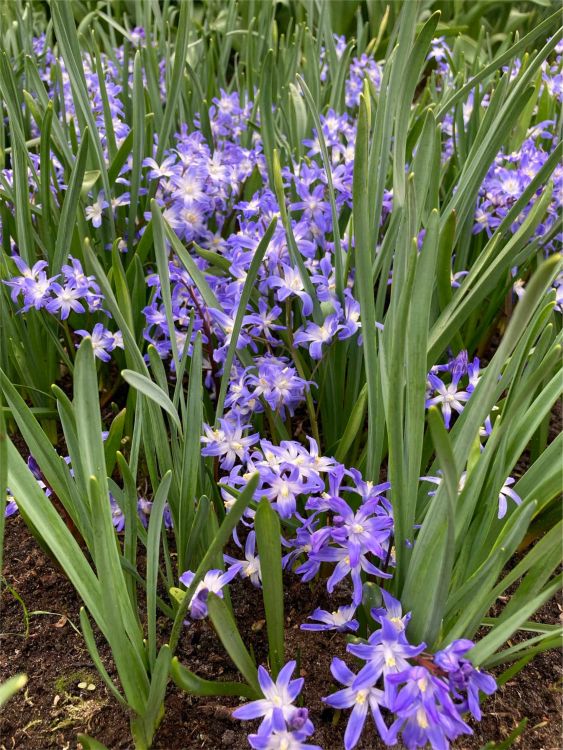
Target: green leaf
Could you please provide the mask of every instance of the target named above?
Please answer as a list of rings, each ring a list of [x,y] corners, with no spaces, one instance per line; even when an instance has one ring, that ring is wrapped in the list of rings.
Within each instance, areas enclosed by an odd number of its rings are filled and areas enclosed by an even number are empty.
[[[224,402],[231,376],[232,365],[237,347],[238,339],[244,317],[247,313],[247,307],[263,259],[277,224],[277,218],[273,217],[254,253],[239,300],[226,358],[224,363],[219,394],[216,409],[216,425],[223,414]]]
[[[171,72],[168,79],[166,104],[161,127],[159,133],[156,160],[159,163],[168,145],[168,142],[173,125],[179,98],[182,90],[182,81],[188,48],[190,28],[190,11],[191,3],[183,2],[180,6],[176,29],[175,41],[173,49],[173,59]]]
[[[506,738],[506,739],[500,742],[494,742],[492,741],[487,743],[479,750],[507,750],[512,747],[514,743],[523,733],[528,723],[528,719],[524,718],[518,724]]]
[[[252,688],[259,693],[261,693],[257,677],[257,671],[256,666],[244,644],[238,630],[237,625],[225,601],[214,594],[210,592],[208,600],[209,617],[228,655]]]
[[[260,698],[261,694],[245,683],[212,681],[201,678],[189,670],[180,663],[177,657],[173,657],[171,665],[171,676],[175,684],[184,691],[192,695],[207,697],[212,696],[238,696],[247,698],[252,700]]]
[[[519,626],[540,608],[544,602],[551,598],[560,588],[563,578],[560,574],[555,580],[540,593],[528,602],[522,608],[496,627],[473,647],[467,655],[476,666],[480,666],[499,648],[509,639]]]
[[[39,487],[37,481],[12,443],[8,438],[8,483],[11,491],[24,515],[30,519],[34,527],[41,529],[41,536],[48,548],[57,560],[93,615],[104,634],[108,634],[108,626],[102,613],[100,585],[78,544],[51,502]]]
[[[123,697],[108,673],[103,663],[98,650],[92,628],[85,607],[80,607],[80,622],[84,640],[93,663],[108,688],[116,700],[126,709],[128,708],[127,702]]]
[[[344,464],[347,455],[354,441],[360,433],[364,423],[368,397],[367,384],[364,384],[355,403],[335,453],[335,460]]]
[[[274,131],[274,123],[272,110],[273,104],[273,78],[274,52],[270,49],[267,53],[262,66],[262,70],[258,95],[258,100],[260,108],[260,129],[263,145],[263,150],[267,166],[270,186],[274,186],[274,173],[272,163],[272,156],[276,145],[276,141]]]
[[[344,286],[343,267],[343,261],[335,194],[332,177],[332,164],[328,152],[319,115],[310,91],[302,77],[298,75],[297,79],[302,90],[313,120],[316,129],[317,139],[319,143],[324,170],[326,175],[329,201],[331,209],[332,227],[334,242],[335,278],[336,284],[335,290],[339,299],[342,301],[342,294]]]
[[[222,311],[222,307],[211,288],[207,282],[204,275],[200,270],[194,260],[183,246],[178,237],[168,224],[165,223],[165,228],[168,239],[172,245],[173,250],[178,256],[203,298],[206,305]],[[160,210],[157,204],[153,204],[153,210],[156,214]]]
[[[5,528],[5,518],[6,496],[8,485],[8,467],[7,463],[8,453],[6,427],[4,412],[2,408],[0,408],[0,571],[3,571],[4,532]],[[3,399],[0,396],[0,407],[1,407]]]
[[[454,504],[457,499],[458,471],[449,438],[441,415],[435,407],[431,407],[428,414],[429,426],[443,476],[443,481],[429,509],[417,537],[401,599],[407,609],[412,611],[413,616],[409,626],[409,635],[417,642],[425,641],[431,647],[437,641],[442,621],[449,587],[454,556]]]
[[[135,615],[132,610],[130,601],[125,584],[111,519],[111,512],[107,492],[103,493],[96,478],[92,476],[89,483],[90,501],[94,523],[95,556],[104,615],[107,619],[108,626],[105,634],[110,646],[127,702],[138,714],[142,711],[147,699],[149,683],[143,659],[144,649],[141,632]]]
[[[472,89],[479,83],[498,71],[508,62],[514,59],[525,50],[530,48],[537,39],[548,34],[560,24],[560,13],[556,11],[533,29],[507,50],[502,52],[458,90],[444,102],[436,114],[437,121],[442,119],[453,107],[456,103],[464,100]],[[560,38],[560,32],[555,36]]]
[[[70,81],[76,112],[83,132],[88,128],[88,137],[91,141],[96,155],[96,166],[101,172],[104,191],[108,200],[111,195],[111,190],[104,153],[92,107],[87,87],[79,42],[71,6],[66,0],[52,0],[50,7],[54,30]],[[108,215],[112,235],[114,235],[114,226],[113,215],[111,211]]]
[[[406,192],[406,147],[410,112],[417,83],[426,63],[427,53],[439,19],[439,13],[435,12],[429,18],[420,32],[410,53],[405,68],[405,74],[402,78],[400,91],[397,98],[396,111],[395,136],[393,143],[393,194],[400,206],[404,203]]]
[[[107,494],[107,476],[103,443],[102,438],[102,428],[99,404],[99,391],[97,374],[91,338],[85,337],[78,348],[75,363],[74,394],[74,407],[78,439],[85,477],[95,476],[100,483],[101,489]]]
[[[156,635],[156,607],[161,527],[162,529],[164,507],[167,500],[172,477],[170,470],[164,476],[154,498],[149,521],[147,540],[147,556],[146,579],[148,648],[149,666],[152,671],[155,665],[157,640]]]
[[[360,105],[356,139],[353,179],[353,206],[355,257],[356,263],[355,286],[361,310],[362,332],[367,389],[368,431],[366,479],[376,481],[379,468],[378,450],[376,446],[376,437],[379,367],[377,348],[376,319],[372,269],[374,258],[374,244],[370,228],[370,212],[368,186],[368,153],[370,118],[367,97],[362,93],[360,100]]]
[[[12,697],[27,684],[28,679],[25,674],[17,674],[0,684],[0,708]]]
[[[188,608],[197,586],[207,572],[214,566],[214,562],[231,536],[233,530],[253,497],[259,483],[259,476],[257,472],[250,477],[246,486],[237,499],[226,516],[196,571],[193,579],[186,592],[186,596],[178,608],[170,638],[170,647],[173,654],[176,649]]]
[[[133,370],[125,369],[121,374],[125,381],[135,388],[146,397],[150,399],[163,409],[171,418],[179,433],[182,434],[182,428],[179,416],[177,411],[169,397],[161,388],[148,377]]]
[[[281,532],[279,516],[265,497],[260,502],[256,511],[255,520],[256,541],[258,546],[262,583],[262,588],[268,636],[270,666],[274,681],[285,662],[284,653],[284,612],[281,543]]]
[[[145,154],[145,104],[143,74],[140,51],[138,49],[134,56],[133,77],[132,116],[133,143],[132,148],[132,161],[130,181],[130,197],[128,227],[128,248],[131,253],[136,240],[137,228],[137,217],[139,210],[139,191],[141,179],[142,162]]]
[[[201,333],[198,332],[193,345],[189,376],[186,416],[186,428],[184,432],[184,439],[178,513],[178,526],[176,530],[177,539],[178,565],[180,570],[184,571],[191,567],[187,562],[191,547],[188,543],[194,517],[201,457],[201,445],[200,441],[203,417],[202,349]]]
[[[109,433],[104,443],[104,453],[107,476],[111,476],[116,462],[116,455],[121,446],[121,439],[122,439],[126,415],[126,409],[122,409],[113,419],[110,428]]]
[[[92,737],[88,735],[81,733],[77,733],[77,740],[82,746],[86,750],[109,750],[104,744]]]
[[[147,748],[151,745],[155,733],[164,715],[164,699],[170,671],[171,657],[170,647],[165,643],[160,650],[152,671],[150,689],[146,705],[140,717],[131,719],[131,725],[133,737],[137,735],[136,728],[142,728],[143,735],[147,742]]]

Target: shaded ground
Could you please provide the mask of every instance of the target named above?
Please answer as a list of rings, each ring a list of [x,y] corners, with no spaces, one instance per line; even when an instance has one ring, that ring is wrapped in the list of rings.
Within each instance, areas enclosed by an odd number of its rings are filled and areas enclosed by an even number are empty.
[[[0,681],[21,670],[31,678],[27,687],[0,712],[0,750],[21,750],[76,749],[78,731],[91,734],[112,750],[131,747],[127,718],[111,699],[91,662],[81,636],[72,627],[78,625],[79,601],[70,583],[32,540],[19,516],[8,520],[5,544],[5,578],[9,588],[2,592],[0,630]],[[528,717],[528,728],[515,746],[528,750],[558,750],[561,746],[561,679],[563,672],[560,653],[552,652],[540,655],[484,705],[484,716],[473,737],[463,738],[455,745],[460,750],[476,750],[488,741],[505,739],[521,718]],[[313,590],[295,580],[286,587],[287,656],[298,660],[301,675],[306,677],[304,699],[317,730],[312,739],[326,750],[341,748],[345,721],[338,721],[331,709],[324,709],[319,699],[332,690],[329,665],[333,655],[344,653],[344,639],[341,635],[304,633],[299,627],[311,610],[313,600],[323,606],[323,590],[319,587]],[[247,748],[246,735],[253,725],[232,720],[229,709],[238,704],[238,699],[194,698],[170,686],[166,702],[166,715],[153,746],[162,750]],[[210,626],[204,621],[186,629],[178,656],[194,671],[207,678],[239,679]],[[232,587],[233,604],[245,642],[252,644],[258,662],[264,662],[266,653],[261,596],[248,583],[236,581]],[[560,600],[552,600],[538,614],[537,620],[556,622],[562,617]],[[359,748],[376,750],[382,746],[371,729],[365,733]],[[100,652],[112,672],[107,647],[99,640]]]

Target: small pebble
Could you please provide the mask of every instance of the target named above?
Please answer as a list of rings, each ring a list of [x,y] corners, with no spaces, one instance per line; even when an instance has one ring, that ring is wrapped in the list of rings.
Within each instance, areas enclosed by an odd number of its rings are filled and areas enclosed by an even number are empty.
[[[233,745],[236,738],[236,735],[234,731],[228,728],[223,734],[221,740],[223,746],[228,747]]]

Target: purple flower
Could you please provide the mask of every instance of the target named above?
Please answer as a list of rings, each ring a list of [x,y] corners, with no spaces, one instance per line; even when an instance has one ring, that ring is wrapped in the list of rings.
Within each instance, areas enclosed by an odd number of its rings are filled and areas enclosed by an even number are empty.
[[[463,658],[467,652],[473,648],[474,644],[470,639],[460,639],[454,641],[444,649],[434,654],[434,663],[447,673],[450,691],[454,698],[461,702],[456,706],[461,714],[469,710],[477,720],[481,720],[481,711],[479,703],[479,691],[489,696],[497,690],[496,680],[490,675],[482,672],[467,659]]]
[[[6,503],[4,513],[5,518],[9,517],[13,515],[18,511],[18,507],[14,497],[11,493],[9,489],[7,489],[6,494]]]
[[[209,593],[215,593],[218,597],[223,598],[223,587],[231,581],[236,575],[238,571],[232,568],[226,572],[216,569],[209,570],[198,584],[190,602],[190,616],[193,620],[206,618],[208,612],[207,603]],[[178,579],[188,588],[196,575],[191,571],[186,571]]]
[[[308,619],[320,621],[317,623],[305,623],[300,626],[302,630],[315,631],[328,631],[335,630],[339,632],[356,631],[359,626],[358,620],[352,619],[357,608],[353,605],[343,606],[332,612],[326,611],[319,608],[315,609]]]
[[[145,158],[142,163],[142,166],[150,168],[147,176],[151,180],[159,180],[163,178],[171,178],[175,173],[174,168],[176,161],[175,156],[167,156],[159,166],[153,158]]]
[[[353,687],[358,689],[373,686],[382,675],[385,677],[385,687],[386,695],[389,701],[388,676],[410,669],[410,663],[406,660],[421,653],[426,647],[424,643],[414,647],[407,642],[404,632],[397,629],[393,623],[384,618],[382,622],[382,627],[370,636],[367,644],[349,644],[346,649],[354,655],[366,661],[366,665],[361,669],[354,681]]]
[[[44,270],[48,265],[47,261],[42,260],[35,263],[31,268],[27,266],[24,260],[17,255],[13,255],[12,259],[22,275],[2,282],[11,288],[11,298],[14,303],[20,294],[26,295],[26,291],[29,287],[29,282],[36,282],[41,278],[46,280],[46,275]],[[53,279],[59,277],[55,276],[47,282],[47,289]]]
[[[244,436],[243,432],[250,429],[250,425],[241,425],[238,421],[234,423],[226,419],[219,419],[220,427],[216,429],[204,424],[205,435],[200,439],[205,445],[201,452],[203,456],[221,456],[221,466],[226,470],[232,469],[237,458],[243,462],[247,457],[249,448],[259,440],[258,434]]]
[[[148,522],[150,514],[152,507],[152,502],[146,499],[147,498],[139,497],[137,503],[137,512],[142,523],[145,528],[148,528]]]
[[[292,296],[297,296],[301,299],[302,305],[302,311],[304,316],[310,315],[313,309],[313,303],[310,295],[306,292],[298,269],[292,267],[282,262],[283,276],[275,275],[271,276],[265,281],[266,285],[277,289],[276,296],[278,301],[282,302]]]
[[[278,475],[272,474],[266,476],[265,481],[271,486],[262,490],[261,494],[270,500],[282,518],[289,518],[296,512],[296,500],[299,495],[318,489],[318,484],[312,481],[303,481],[298,467],[294,467],[288,472],[285,471]]]
[[[271,729],[265,733],[261,731],[257,734],[249,735],[248,739],[251,746],[257,750],[322,750],[317,746],[304,742],[313,730],[313,725],[308,719],[308,711],[304,708],[295,709],[287,724],[282,711],[278,709],[273,711]]]
[[[441,405],[442,412],[446,429],[449,429],[452,415],[452,409],[459,413],[463,412],[464,404],[469,398],[471,394],[468,391],[458,390],[458,382],[454,379],[451,384],[446,385],[433,373],[429,373],[428,378],[431,388],[437,395],[426,400],[426,406],[427,408],[433,405]]]
[[[115,348],[115,342],[113,334],[100,323],[97,323],[91,333],[83,329],[78,329],[74,332],[83,337],[90,336],[94,355],[105,362],[109,362],[111,359],[109,352]]]
[[[385,607],[381,608],[371,608],[371,614],[374,620],[380,624],[383,624],[383,620],[390,622],[400,632],[404,632],[411,618],[411,612],[403,616],[402,607],[401,603],[384,589],[380,589],[384,601]]]
[[[364,571],[372,575],[387,578],[391,578],[390,574],[386,573],[378,568],[370,562],[365,554],[360,554],[357,565],[352,565],[349,551],[347,547],[326,547],[312,554],[311,557],[314,561],[336,562],[337,563],[333,572],[327,581],[327,589],[331,594],[337,584],[349,574],[351,578],[353,587],[353,602],[356,606],[360,604],[362,600],[362,582],[361,573]],[[300,568],[295,572],[300,573]]]
[[[251,582],[254,586],[259,587],[261,583],[261,572],[259,556],[255,554],[256,538],[255,532],[253,530],[249,532],[245,545],[245,560],[240,561],[227,554],[224,555],[225,562],[231,564],[231,569],[236,567],[236,573],[240,574],[242,578],[249,578]]]
[[[103,210],[109,206],[108,202],[104,200],[103,192],[100,192],[96,201],[91,206],[87,206],[85,210],[86,219],[92,222],[93,227],[98,228],[101,226],[102,220]]]
[[[259,735],[269,734],[274,728],[274,713],[278,712],[286,722],[290,722],[298,710],[293,704],[302,689],[304,682],[303,678],[290,680],[296,666],[296,661],[290,661],[281,669],[275,683],[263,666],[258,667],[258,679],[261,690],[264,697],[237,708],[233,713],[233,717],[243,720],[248,720],[263,717],[259,730]],[[303,726],[304,731],[312,730],[312,725],[307,719]],[[275,722],[279,722],[278,716]]]
[[[387,742],[388,730],[381,714],[380,707],[387,707],[383,691],[372,686],[357,688],[353,685],[357,677],[341,659],[335,657],[332,661],[331,671],[336,680],[347,687],[322,699],[326,703],[336,709],[353,708],[347,726],[344,737],[345,750],[352,750],[358,742],[362,733],[369,708],[379,733],[383,740]]]
[[[393,745],[401,732],[403,742],[408,750],[425,746],[427,742],[436,750],[448,750],[450,742],[461,734],[473,734],[466,723],[462,721],[450,696],[448,686],[443,680],[432,675],[426,668],[418,666],[408,668],[397,674],[388,674],[386,681],[391,687],[390,709],[398,716],[389,730],[388,742]],[[399,685],[403,686],[396,692]]]
[[[84,313],[85,309],[83,305],[79,300],[83,295],[83,291],[70,283],[63,287],[59,284],[55,282],[51,284],[50,292],[56,296],[45,305],[47,312],[54,313],[60,311],[60,316],[62,320],[66,320],[69,316],[71,310],[80,313]]]
[[[305,329],[297,332],[294,337],[294,343],[301,345],[308,345],[310,356],[314,359],[322,359],[322,346],[330,343],[339,329],[338,317],[336,313],[332,313],[326,317],[322,325],[318,325],[314,323],[308,323]]]
[[[507,498],[513,499],[517,506],[521,504],[522,500],[520,497],[511,487],[515,482],[515,478],[509,477],[505,481],[499,493],[498,501],[499,499],[498,518],[503,519],[507,512]]]
[[[122,510],[115,499],[111,493],[109,495],[112,517],[112,522],[117,532],[122,532],[124,528],[125,524],[125,516]]]
[[[385,515],[373,515],[379,504],[377,499],[366,501],[355,513],[346,501],[338,497],[329,499],[329,507],[338,514],[334,520],[338,526],[332,533],[333,539],[339,543],[346,546],[349,554],[351,567],[358,566],[360,554],[368,551],[381,558],[385,557],[386,551],[383,546],[388,540],[393,524],[392,518]]]

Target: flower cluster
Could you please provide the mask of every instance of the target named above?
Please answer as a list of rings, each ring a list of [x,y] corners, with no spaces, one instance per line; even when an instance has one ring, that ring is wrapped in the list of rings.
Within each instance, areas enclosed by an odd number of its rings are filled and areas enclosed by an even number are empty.
[[[66,320],[72,312],[80,313],[91,312],[103,312],[103,297],[94,277],[86,275],[79,260],[69,256],[69,263],[62,266],[61,272],[49,277],[46,270],[49,264],[43,260],[37,262],[30,268],[18,255],[11,256],[21,275],[3,282],[11,288],[11,297],[14,302],[22,304],[19,310],[22,314],[33,308],[37,310],[44,308],[50,313],[56,315],[62,320]]]
[[[508,212],[542,167],[549,156],[550,146],[554,138],[554,122],[546,121],[533,126],[518,150],[508,153],[500,152],[491,166],[480,188],[478,202],[475,214],[474,233],[486,232],[489,237],[505,218]],[[554,191],[548,207],[546,216],[535,232],[535,236],[547,238],[542,243],[544,253],[550,254],[560,249],[563,238],[559,216],[563,198],[563,167],[560,163],[553,172]],[[533,207],[535,200],[534,198],[518,216],[510,229],[513,233],[520,227]]]
[[[479,691],[488,695],[496,690],[496,682],[491,676],[476,669],[466,656],[474,644],[466,639],[454,641],[444,649],[432,655],[425,652],[426,644],[411,645],[405,632],[411,614],[403,615],[400,603],[383,590],[385,608],[371,610],[372,618],[380,626],[365,641],[348,644],[347,651],[366,663],[356,675],[340,658],[333,658],[331,669],[334,679],[345,687],[323,699],[327,704],[338,709],[352,709],[344,736],[345,750],[353,749],[360,739],[369,710],[379,734],[386,744],[394,745],[400,737],[407,749],[422,747],[429,743],[434,748],[447,750],[450,742],[462,734],[472,734],[471,730],[461,716],[468,711],[480,720]],[[386,724],[384,714],[393,715],[391,725]]]

